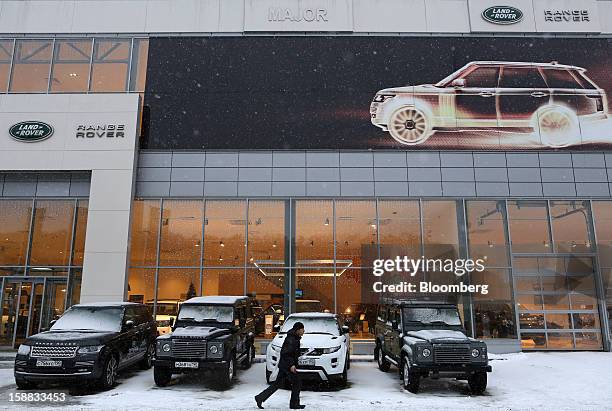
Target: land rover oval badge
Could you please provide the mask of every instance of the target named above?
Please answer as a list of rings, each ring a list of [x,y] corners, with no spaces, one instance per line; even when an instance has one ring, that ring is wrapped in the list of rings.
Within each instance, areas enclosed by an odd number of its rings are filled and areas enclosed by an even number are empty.
[[[10,127],[9,134],[16,140],[24,142],[36,142],[44,140],[50,137],[54,131],[53,127],[43,122],[37,121],[24,121],[16,124]]]
[[[517,8],[509,6],[493,6],[484,10],[482,14],[483,19],[489,22],[494,24],[505,25],[513,24],[517,23],[521,21],[523,17],[523,12]]]

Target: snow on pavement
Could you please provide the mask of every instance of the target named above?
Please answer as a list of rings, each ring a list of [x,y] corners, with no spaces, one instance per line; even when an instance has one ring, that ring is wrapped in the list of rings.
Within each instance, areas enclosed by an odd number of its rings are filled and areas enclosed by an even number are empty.
[[[446,409],[459,410],[491,408],[496,409],[572,409],[591,410],[612,409],[612,353],[575,352],[571,353],[549,353],[542,352],[500,355],[494,356],[491,362],[494,371],[489,374],[489,388],[484,396],[471,396],[465,382],[446,379],[440,380],[424,380],[417,396],[402,389],[395,367],[387,373],[379,371],[374,362],[354,362],[349,373],[349,387],[339,390],[316,388],[302,392],[302,403],[312,410],[355,409],[364,410],[385,409]],[[114,389],[99,393],[71,392],[67,388],[49,387],[38,389],[32,392],[67,392],[67,402],[62,404],[18,403],[9,401],[10,394],[29,392],[16,390],[9,363],[3,363],[0,372],[0,407],[4,409],[29,405],[37,408],[90,409],[164,409],[237,410],[256,409],[253,396],[265,387],[264,363],[254,364],[251,369],[239,372],[235,386],[225,391],[216,391],[208,382],[184,376],[174,379],[171,387],[159,388],[154,385],[151,371],[129,370],[121,374],[118,385]],[[268,409],[287,409],[290,391],[280,390],[263,405]]]

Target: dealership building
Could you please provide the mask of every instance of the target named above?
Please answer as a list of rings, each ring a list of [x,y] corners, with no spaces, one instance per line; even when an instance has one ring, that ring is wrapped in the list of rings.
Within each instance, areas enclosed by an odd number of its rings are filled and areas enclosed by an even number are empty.
[[[442,286],[461,283],[488,286],[488,293],[411,293],[391,296],[412,299],[444,299],[458,304],[468,334],[486,340],[491,351],[572,350],[610,351],[612,324],[612,122],[608,106],[612,88],[612,0],[159,0],[1,0],[0,9],[0,346],[16,346],[76,303],[125,300],[148,303],[157,314],[172,314],[180,302],[197,295],[253,295],[261,305],[260,348],[273,338],[273,324],[292,312],[318,310],[338,313],[350,328],[354,353],[372,352],[379,294],[373,292],[375,260],[402,257],[447,261],[480,260],[485,269],[461,275],[442,270],[384,274],[385,281],[425,282]]]

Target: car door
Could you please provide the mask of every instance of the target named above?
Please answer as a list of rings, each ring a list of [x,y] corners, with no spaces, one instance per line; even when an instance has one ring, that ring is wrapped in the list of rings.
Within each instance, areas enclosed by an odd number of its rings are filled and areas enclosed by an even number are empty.
[[[497,127],[496,87],[498,83],[500,66],[482,66],[476,68],[463,76],[464,83],[463,87],[455,87],[455,108],[457,120],[457,127]]]
[[[385,323],[384,342],[384,348],[385,354],[389,355],[393,355],[393,346],[394,336],[393,338],[394,331],[392,327],[393,322],[396,321],[396,313],[395,308],[389,307],[387,313],[387,318]]]
[[[125,310],[124,318],[122,326],[122,341],[124,360],[124,364],[129,364],[136,360],[139,353],[139,348],[142,332],[138,325],[138,314],[135,306],[127,306]],[[135,324],[131,327],[127,326],[127,321],[131,321]]]
[[[498,97],[499,125],[503,127],[529,127],[533,125],[531,121],[534,115],[540,107],[549,103],[551,96],[550,90],[547,86],[538,68],[534,66],[504,66],[501,70],[498,91]]]

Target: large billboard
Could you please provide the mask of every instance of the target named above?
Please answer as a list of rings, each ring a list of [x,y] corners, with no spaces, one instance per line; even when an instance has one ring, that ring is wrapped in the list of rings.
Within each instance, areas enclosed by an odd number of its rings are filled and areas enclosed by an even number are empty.
[[[608,39],[578,38],[464,37],[251,36],[247,37],[151,38],[145,102],[148,111],[144,147],[164,149],[462,149],[476,150],[583,149],[612,149],[612,121],[609,117],[608,96],[612,95],[612,41]]]

